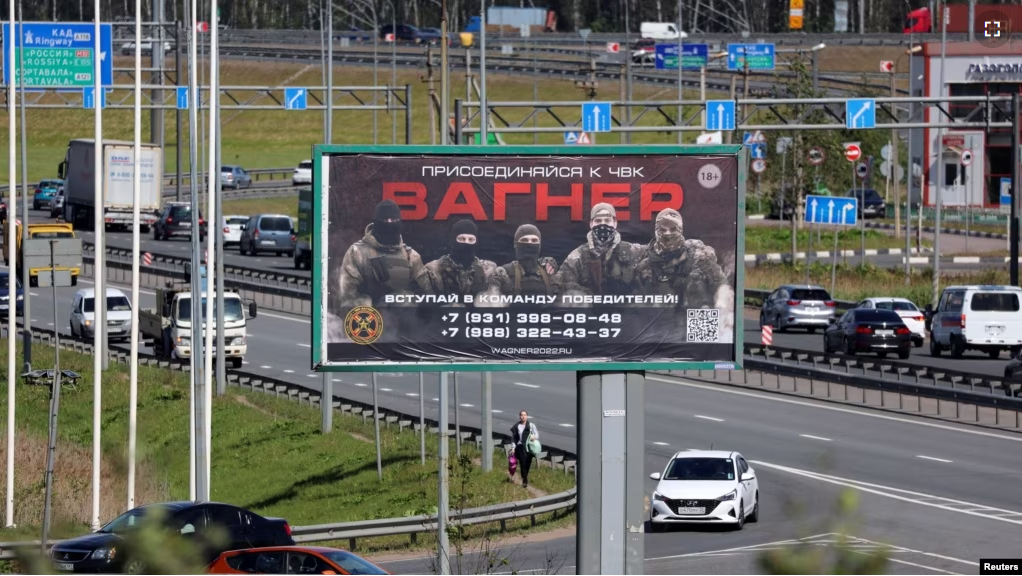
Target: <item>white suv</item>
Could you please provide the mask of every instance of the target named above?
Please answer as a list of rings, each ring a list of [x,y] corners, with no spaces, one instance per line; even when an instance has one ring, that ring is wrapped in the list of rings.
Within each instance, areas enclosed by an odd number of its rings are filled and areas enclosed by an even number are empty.
[[[997,358],[1002,350],[1010,349],[1014,357],[1022,348],[1022,288],[1011,286],[947,286],[943,291],[936,311],[929,312],[931,307],[927,306],[930,318],[930,355],[936,357],[944,350],[950,350],[952,357],[961,357],[966,350],[979,350],[985,352],[992,358]]]
[[[308,184],[312,184],[312,169],[313,167],[312,160],[303,160],[294,171],[292,181],[293,185]]]

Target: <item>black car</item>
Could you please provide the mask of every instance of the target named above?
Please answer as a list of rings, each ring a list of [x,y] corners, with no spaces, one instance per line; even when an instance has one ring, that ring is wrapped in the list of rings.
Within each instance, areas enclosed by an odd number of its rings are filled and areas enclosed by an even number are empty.
[[[846,197],[855,197],[858,201],[858,208],[857,213],[859,218],[882,218],[886,217],[886,204],[882,196],[874,189],[856,189],[847,191]]]
[[[225,551],[270,546],[294,546],[290,525],[283,519],[263,517],[244,509],[232,505],[210,502],[200,503],[188,501],[179,501],[142,506],[126,512],[96,532],[88,535],[61,541],[51,548],[50,557],[55,569],[60,572],[113,573],[147,573],[146,567],[139,561],[117,552],[127,544],[126,536],[141,525],[143,518],[155,510],[164,512],[162,519],[164,527],[180,532],[183,536],[196,542],[202,551],[204,563],[209,564]],[[216,526],[225,531],[229,539],[226,543],[215,545],[205,538],[211,526]]]
[[[842,352],[852,355],[862,352],[876,352],[880,358],[885,358],[888,352],[897,352],[899,359],[909,359],[912,343],[911,330],[906,326],[897,312],[890,310],[862,309],[854,309],[848,311],[825,330],[823,346],[825,353]]]
[[[192,227],[192,216],[191,205],[186,202],[171,202],[166,204],[163,211],[153,227],[153,240],[166,240],[176,236],[185,236],[191,239]],[[200,210],[199,215],[200,237],[206,238],[206,223]]]
[[[437,32],[431,32],[426,29],[420,29],[412,25],[398,24],[395,31],[395,26],[390,25],[386,25],[380,28],[379,37],[384,40],[387,35],[394,33],[397,43],[407,42],[418,44],[439,44],[441,35]]]
[[[0,200],[0,222],[6,221],[7,217],[7,204],[5,200]]]

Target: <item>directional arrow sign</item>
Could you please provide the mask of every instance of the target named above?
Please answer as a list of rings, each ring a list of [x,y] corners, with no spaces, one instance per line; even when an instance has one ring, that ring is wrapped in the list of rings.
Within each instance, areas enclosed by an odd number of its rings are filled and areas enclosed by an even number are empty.
[[[176,109],[188,109],[189,105],[189,87],[178,87],[176,90]]]
[[[285,110],[307,110],[307,91],[303,88],[285,88]]]
[[[846,128],[851,129],[870,129],[875,127],[875,100],[871,99],[850,99],[846,101]]]
[[[712,100],[706,102],[706,131],[713,131],[720,130],[727,131],[731,131],[735,129],[735,102],[732,100]]]
[[[582,113],[583,131],[592,133],[597,132],[610,132],[611,128],[612,112],[611,103],[607,102],[587,102],[582,104]]]
[[[833,197],[814,195],[807,195],[806,200],[806,208],[805,219],[806,223],[852,226],[856,225],[857,219],[857,199],[853,197]]]
[[[112,51],[112,24],[100,24],[100,51],[96,55],[95,23],[49,22],[26,22],[17,24],[15,34],[11,34],[10,23],[3,23],[3,81],[5,85],[11,83],[9,46],[12,38],[15,44],[17,64],[16,71],[24,86],[58,89],[76,89],[98,84],[94,76],[95,58],[99,59],[101,71],[101,85],[108,86],[113,85],[113,58],[108,56]]]

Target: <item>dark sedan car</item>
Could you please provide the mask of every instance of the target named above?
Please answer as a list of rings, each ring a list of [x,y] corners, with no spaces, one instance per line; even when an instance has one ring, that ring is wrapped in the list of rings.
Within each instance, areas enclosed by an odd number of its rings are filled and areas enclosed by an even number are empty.
[[[52,547],[50,557],[57,572],[113,573],[150,573],[140,560],[127,557],[123,550],[132,531],[140,527],[145,516],[156,510],[163,511],[162,523],[165,528],[179,532],[182,536],[195,542],[202,551],[204,563],[208,564],[225,551],[270,546],[294,546],[290,525],[284,520],[277,518],[265,518],[247,510],[232,505],[210,502],[201,503],[182,501],[141,506],[126,512],[96,532],[88,535],[61,541]],[[214,545],[207,537],[214,525],[227,532],[228,540],[220,545]]]
[[[192,213],[190,204],[185,202],[170,202],[165,205],[163,212],[153,227],[153,240],[168,240],[173,237],[184,236],[191,238],[192,228]],[[207,229],[201,210],[199,211],[200,237],[205,238]]]
[[[888,352],[897,352],[899,359],[909,359],[912,343],[912,332],[904,323],[898,313],[891,310],[854,309],[847,312],[824,332],[824,352],[828,353],[840,351],[852,355],[861,352],[876,352],[880,358],[885,358]]]
[[[0,322],[5,321],[8,316],[10,307],[9,286],[9,275],[6,270],[0,273]],[[23,316],[23,289],[19,279],[15,277],[16,288],[15,303],[17,316]]]
[[[857,212],[859,218],[882,218],[886,217],[886,204],[882,196],[874,189],[856,189],[847,191],[846,197],[855,197],[858,201],[858,208]]]

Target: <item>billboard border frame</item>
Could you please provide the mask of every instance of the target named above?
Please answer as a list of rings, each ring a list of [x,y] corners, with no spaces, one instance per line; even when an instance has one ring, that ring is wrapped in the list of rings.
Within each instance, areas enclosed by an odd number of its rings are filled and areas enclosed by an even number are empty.
[[[317,144],[312,147],[313,169],[313,212],[312,313],[311,318],[312,330],[311,365],[315,372],[349,372],[364,373],[400,369],[411,373],[449,372],[563,371],[742,370],[742,351],[744,347],[744,260],[747,177],[745,168],[748,154],[746,146],[738,144],[708,145],[593,145],[584,147],[567,145],[518,145],[496,146],[460,145],[346,145]],[[735,156],[738,162],[736,219],[737,233],[735,248],[734,339],[735,361],[686,361],[616,362],[550,360],[451,362],[402,362],[386,361],[347,363],[330,363],[326,361],[328,344],[324,334],[328,287],[328,254],[325,248],[329,243],[329,195],[324,193],[324,183],[329,183],[329,157],[336,155],[352,155],[357,154],[408,156],[561,156],[565,157],[606,156]]]

